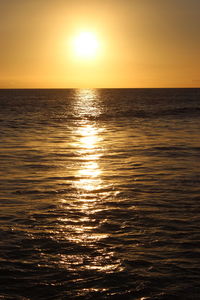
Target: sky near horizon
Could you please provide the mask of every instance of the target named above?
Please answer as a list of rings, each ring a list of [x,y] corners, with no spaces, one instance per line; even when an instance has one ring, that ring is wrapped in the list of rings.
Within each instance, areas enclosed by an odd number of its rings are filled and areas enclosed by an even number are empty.
[[[102,87],[123,88],[158,87],[200,87],[200,0],[195,0],[0,0],[0,88],[91,88]],[[81,55],[77,55],[73,42],[77,36],[84,32],[93,34],[97,42],[98,46],[92,44],[86,37],[81,40]],[[90,48],[86,56],[88,44],[92,48],[93,56]]]

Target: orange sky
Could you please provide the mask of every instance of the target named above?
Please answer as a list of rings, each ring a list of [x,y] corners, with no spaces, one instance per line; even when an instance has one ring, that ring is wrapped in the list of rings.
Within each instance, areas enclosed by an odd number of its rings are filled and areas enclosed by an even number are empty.
[[[0,0],[0,38],[1,42],[0,69],[0,88],[64,88],[111,87],[115,88],[122,87],[200,87],[200,60],[199,56],[200,50],[200,0],[83,0]],[[96,36],[100,45],[98,55],[91,59],[77,58],[70,41],[81,31],[93,32]]]

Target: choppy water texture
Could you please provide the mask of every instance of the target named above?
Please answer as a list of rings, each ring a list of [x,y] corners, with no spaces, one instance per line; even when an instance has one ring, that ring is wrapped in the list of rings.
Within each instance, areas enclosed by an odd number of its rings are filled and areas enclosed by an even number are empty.
[[[1,299],[39,300],[44,299],[160,299],[200,299],[200,218],[200,180],[199,176],[200,164],[200,89],[144,89],[104,90],[0,90],[0,109],[1,137],[0,160],[1,183],[0,200],[1,204],[0,221],[1,226],[0,247],[0,277]]]

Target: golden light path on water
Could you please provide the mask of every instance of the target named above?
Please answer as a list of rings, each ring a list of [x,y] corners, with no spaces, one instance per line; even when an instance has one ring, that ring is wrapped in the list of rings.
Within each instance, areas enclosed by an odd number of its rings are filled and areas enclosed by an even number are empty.
[[[78,137],[77,141],[75,142],[76,150],[82,162],[79,169],[75,175],[80,178],[76,183],[77,189],[85,191],[94,191],[101,188],[101,180],[100,176],[101,174],[101,170],[99,166],[99,160],[102,154],[100,143],[103,141],[100,135],[102,133],[102,129],[96,126],[95,122],[84,118],[86,115],[99,116],[100,112],[96,104],[97,96],[94,90],[77,90],[77,96],[78,100],[75,106],[76,114],[83,118],[79,122],[75,132],[75,136]]]
[[[77,146],[81,148],[77,151],[81,154],[81,157],[83,161],[80,168],[77,173],[78,177],[82,177],[81,178],[76,184],[77,188],[80,189],[87,191],[93,191],[98,189],[101,185],[101,180],[100,178],[101,172],[98,161],[101,155],[100,153],[96,153],[98,152],[97,145],[99,139],[97,133],[98,133],[96,128],[91,125],[86,124],[82,127],[79,128],[79,133],[81,137]]]
[[[93,90],[76,90],[76,100],[74,107],[75,115],[78,117],[74,129],[72,146],[75,151],[78,158],[78,163],[74,169],[74,177],[75,179],[73,183],[76,191],[74,203],[69,203],[80,218],[71,219],[72,224],[68,224],[65,219],[60,219],[63,223],[62,228],[65,233],[65,236],[69,241],[81,246],[85,246],[93,249],[97,249],[97,243],[103,239],[108,238],[109,234],[98,229],[100,225],[95,218],[95,214],[102,211],[101,205],[103,200],[109,196],[109,192],[104,190],[104,184],[102,178],[101,178],[103,171],[100,166],[100,160],[105,149],[103,149],[103,141],[104,129],[98,126],[94,118],[88,118],[98,116],[101,112],[98,103],[97,91]],[[90,257],[89,254],[82,253],[77,255],[62,255],[60,258],[60,264],[69,266],[70,265],[73,269],[73,265],[81,265],[80,269],[96,270],[103,272],[108,272],[112,271],[118,267],[120,263],[116,261],[112,262],[113,253],[103,248],[99,248],[95,256]],[[101,222],[105,221],[103,218]],[[85,261],[83,266],[84,259]]]

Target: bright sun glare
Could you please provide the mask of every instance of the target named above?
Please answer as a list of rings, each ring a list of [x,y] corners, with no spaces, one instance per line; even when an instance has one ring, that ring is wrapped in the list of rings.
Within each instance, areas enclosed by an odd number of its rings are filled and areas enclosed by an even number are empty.
[[[75,37],[73,41],[73,45],[74,51],[76,56],[82,59],[91,59],[96,57],[98,52],[99,44],[99,42],[95,34],[91,32],[81,32]]]

